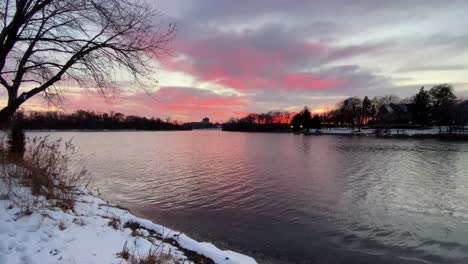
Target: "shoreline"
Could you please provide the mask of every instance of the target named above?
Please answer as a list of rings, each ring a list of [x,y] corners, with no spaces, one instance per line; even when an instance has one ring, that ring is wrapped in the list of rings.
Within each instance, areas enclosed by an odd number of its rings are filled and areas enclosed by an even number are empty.
[[[429,139],[452,140],[468,140],[468,129],[462,132],[449,133],[447,132],[439,132],[439,128],[423,129],[390,129],[391,133],[377,134],[375,129],[361,129],[361,131],[344,128],[333,128],[331,129],[323,129],[316,131],[233,131],[231,130],[222,132],[258,133],[266,133],[283,134],[287,133],[295,135],[316,136],[328,136],[326,135],[335,136],[358,137],[368,137],[390,139]]]
[[[182,263],[257,264],[255,260],[248,256],[228,250],[222,250],[207,242],[199,242],[182,233],[158,224],[134,214],[129,210],[114,205],[100,198],[95,194],[83,189],[79,194],[75,210],[65,212],[58,209],[43,207],[36,208],[29,213],[22,215],[22,208],[14,201],[4,195],[0,195],[0,263],[61,263],[65,262],[88,263],[128,263],[118,255],[126,246],[139,256],[143,256],[154,250],[160,254],[167,255],[175,260],[166,263]],[[14,186],[13,191],[24,202],[35,204],[34,198],[30,196],[28,188]],[[0,191],[4,192],[7,188],[4,182],[0,181]]]
[[[440,133],[438,129],[395,129],[389,129],[393,131],[399,131],[388,134],[377,134],[375,129],[363,129],[359,131],[351,129],[338,128],[338,129],[333,128],[330,130],[326,129],[322,129],[319,131],[287,131],[283,130],[277,131],[243,131],[211,129],[201,129],[203,131],[237,132],[244,133],[264,133],[285,134],[289,134],[313,136],[329,135],[336,136],[360,136],[391,139],[430,139],[453,140],[468,140],[468,128],[463,132],[456,132],[451,134],[447,132]],[[200,131],[200,129],[188,130],[85,130],[75,129],[73,130],[25,130],[25,132],[39,133],[44,132],[59,132],[57,133],[65,132],[82,132],[86,133],[101,132],[172,132],[195,131]]]

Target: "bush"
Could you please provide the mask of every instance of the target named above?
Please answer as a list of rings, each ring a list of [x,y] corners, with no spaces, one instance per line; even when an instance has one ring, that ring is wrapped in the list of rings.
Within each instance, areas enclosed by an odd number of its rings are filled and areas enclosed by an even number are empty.
[[[2,151],[2,159],[3,181],[7,183],[11,192],[11,186],[20,185],[30,188],[31,194],[35,197],[41,197],[45,199],[48,206],[57,207],[65,211],[73,210],[80,187],[87,187],[89,180],[88,173],[83,165],[83,160],[77,152],[77,150],[71,141],[63,142],[61,139],[57,140],[50,140],[47,136],[27,140],[27,145],[22,158],[17,157],[13,159],[10,155],[6,158],[5,151]]]

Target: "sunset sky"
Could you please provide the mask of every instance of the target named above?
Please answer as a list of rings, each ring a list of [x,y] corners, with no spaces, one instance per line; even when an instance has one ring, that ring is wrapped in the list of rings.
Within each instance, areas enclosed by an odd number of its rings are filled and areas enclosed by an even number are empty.
[[[177,36],[172,46],[171,55],[162,60],[158,74],[159,86],[153,89],[153,98],[130,84],[124,85],[122,95],[108,103],[90,94],[69,93],[64,108],[69,110],[82,109],[119,112],[187,121],[196,121],[206,116],[218,122],[249,112],[262,112],[272,110],[298,111],[305,105],[316,111],[332,108],[337,102],[349,96],[372,96],[392,93],[404,97],[414,94],[420,86],[429,86],[439,83],[450,83],[454,85],[457,95],[468,97],[468,0],[396,0],[392,1],[360,0],[356,1],[340,0],[317,1],[255,0],[246,1],[210,0],[191,1],[183,0],[160,0],[159,5],[165,21],[177,22]],[[25,110],[45,108],[40,99],[25,105]],[[3,90],[1,96],[6,98]]]

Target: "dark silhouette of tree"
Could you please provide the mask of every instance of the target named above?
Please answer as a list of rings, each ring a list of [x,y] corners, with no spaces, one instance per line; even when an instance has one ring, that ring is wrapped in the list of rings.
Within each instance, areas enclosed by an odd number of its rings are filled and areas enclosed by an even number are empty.
[[[396,95],[387,95],[379,97],[375,97],[371,100],[366,95],[363,99],[356,97],[350,97],[337,104],[336,108],[320,115],[312,116],[307,106],[293,116],[289,124],[289,130],[298,131],[309,129],[316,129],[338,127],[361,128],[365,125],[374,129],[391,128],[414,128],[418,125],[432,125],[435,119],[439,125],[446,125],[450,127],[450,131],[463,130],[468,121],[468,101],[458,102],[451,85],[438,85],[427,91],[422,87],[417,94],[412,97],[401,100]],[[289,120],[290,114],[279,112],[270,112],[257,114],[252,113],[241,119],[232,119],[223,125],[223,130],[242,131],[279,131],[284,132],[286,122],[279,120]],[[269,122],[279,126],[268,126]]]
[[[291,124],[292,129],[296,131],[298,130],[307,129],[313,128],[313,125],[312,116],[307,106],[305,106],[302,111],[296,114],[291,121],[290,126]]]
[[[340,107],[340,111],[343,116],[344,122],[347,126],[349,126],[353,128],[358,127],[360,130],[363,123],[363,101],[360,99],[356,97],[350,97],[345,100],[339,105]]]
[[[126,0],[21,0],[11,1],[7,0],[0,3],[0,84],[7,90],[8,96],[7,106],[0,110],[0,122],[4,122],[26,101],[41,92],[50,103],[60,103],[62,98],[59,92],[60,85],[67,82],[86,88],[96,88],[100,95],[108,97],[114,95],[119,82],[116,77],[124,70],[137,83],[144,87],[144,81],[151,80],[156,68],[152,64],[152,60],[167,52],[168,45],[174,36],[175,28],[171,23],[167,29],[155,23],[158,13],[151,2],[139,0],[130,1]],[[25,89],[20,95],[20,88]]]
[[[433,114],[436,119],[439,126],[449,126],[453,124],[453,118],[452,113],[457,99],[453,92],[453,86],[446,84],[437,85],[430,89],[429,93],[431,97],[433,109]]]
[[[121,113],[98,113],[81,110],[71,114],[66,114],[58,112],[31,112],[28,116],[20,111],[16,113],[13,118],[14,123],[25,129],[32,130],[46,130],[50,129],[59,130],[131,130],[190,130],[191,128],[189,124],[180,125],[175,122],[166,122],[158,118],[149,118],[131,115],[127,116]]]
[[[303,126],[305,129],[309,129],[312,128],[312,116],[310,111],[306,105],[303,110],[302,110],[300,114],[302,115],[302,122]]]
[[[292,119],[290,124],[292,129],[295,131],[297,131],[303,128],[302,116],[299,112],[298,114],[294,115]]]
[[[381,96],[377,96],[372,99],[374,106],[375,104],[376,109],[380,109],[382,106],[392,104],[396,104],[400,103],[401,99],[397,96],[392,94],[388,94],[388,95]]]
[[[366,96],[365,96],[362,102],[362,114],[364,119],[364,123],[365,123],[369,122],[367,121],[372,118],[372,105],[373,107],[371,100]]]
[[[314,115],[311,121],[311,125],[312,124],[311,128],[316,129],[321,129],[322,127],[322,121],[323,121],[321,117],[318,115]]]
[[[468,123],[468,100],[466,100],[464,101],[459,103],[456,108],[455,115],[455,122],[461,129],[463,132],[465,129],[465,127]]]
[[[256,114],[252,113],[242,118],[232,118],[227,122],[222,125],[222,130],[227,131],[234,131],[257,132],[261,132],[288,131],[289,129],[290,113],[286,112],[274,111],[269,111],[271,112]]]
[[[414,115],[413,119],[416,124],[423,125],[429,125],[430,123],[431,107],[431,97],[428,91],[424,90],[424,87],[421,87],[419,91],[414,97],[412,101],[413,105],[413,115]]]
[[[362,101],[363,105],[362,107],[365,114],[369,114],[371,109],[372,104],[369,98],[368,99],[368,95],[367,97],[366,95]]]
[[[372,105],[371,109],[370,114],[371,121],[375,121],[376,116],[378,112],[376,107],[373,103]]]
[[[15,123],[11,128],[8,134],[7,143],[8,154],[9,158],[14,160],[18,159],[22,159],[25,151],[25,135],[23,131],[19,125]]]

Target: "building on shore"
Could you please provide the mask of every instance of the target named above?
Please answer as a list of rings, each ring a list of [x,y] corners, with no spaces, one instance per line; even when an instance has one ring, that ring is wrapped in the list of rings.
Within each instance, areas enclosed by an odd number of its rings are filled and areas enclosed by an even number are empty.
[[[396,104],[392,103],[381,106],[379,110],[376,117],[376,121],[377,125],[398,126],[407,126],[412,124],[413,116],[413,110],[414,104]]]
[[[194,129],[207,129],[216,128],[217,126],[217,124],[213,124],[208,117],[204,117],[201,122],[193,122],[189,123],[193,130]]]

